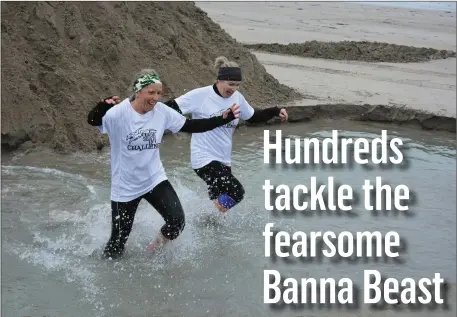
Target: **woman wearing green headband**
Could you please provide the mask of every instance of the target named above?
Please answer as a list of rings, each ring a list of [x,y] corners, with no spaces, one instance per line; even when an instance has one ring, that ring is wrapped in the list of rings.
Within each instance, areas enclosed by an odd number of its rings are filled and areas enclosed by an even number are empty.
[[[208,118],[219,115],[231,104],[236,104],[240,106],[240,118],[250,123],[265,122],[277,116],[284,121],[288,120],[288,115],[285,109],[276,107],[261,109],[253,109],[238,89],[242,81],[242,70],[235,62],[229,61],[223,55],[215,59],[215,67],[218,71],[216,83],[203,87],[194,89],[175,99],[170,100],[164,103],[181,114],[191,114],[194,119]],[[232,136],[239,120],[235,120],[230,123],[208,132],[192,135],[191,150],[191,161],[192,167],[196,173],[207,185],[209,197],[221,212],[226,212],[244,199],[245,190],[237,178],[232,174],[231,165]],[[110,98],[110,102],[118,102],[115,100]]]
[[[111,193],[112,223],[111,236],[104,250],[104,257],[117,258],[123,254],[124,248],[132,228],[137,207],[143,198],[147,201],[158,211],[165,221],[156,239],[149,247],[153,249],[177,238],[184,228],[185,222],[184,212],[179,199],[174,189],[168,180],[160,158],[159,147],[165,130],[169,130],[174,133],[180,132],[199,133],[206,132],[231,122],[239,117],[239,106],[234,105],[230,107],[220,115],[206,119],[188,119],[159,101],[162,91],[162,84],[155,70],[147,69],[142,71],[136,76],[132,85],[133,95],[121,101],[118,97],[110,97],[97,104],[88,114],[88,123],[109,136],[111,150]]]

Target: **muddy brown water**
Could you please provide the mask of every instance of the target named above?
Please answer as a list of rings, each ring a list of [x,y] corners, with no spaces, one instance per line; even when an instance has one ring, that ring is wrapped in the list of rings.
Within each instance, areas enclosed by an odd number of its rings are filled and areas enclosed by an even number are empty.
[[[395,316],[397,311],[377,312],[364,307],[352,312],[343,312],[336,309],[311,310],[307,308],[276,310],[263,303],[263,269],[277,269],[282,275],[297,278],[348,277],[362,287],[363,269],[376,269],[388,277],[432,278],[436,271],[451,284],[451,290],[455,290],[456,274],[456,181],[456,144],[453,135],[388,126],[340,121],[321,121],[305,124],[292,124],[265,127],[272,132],[280,128],[284,137],[330,137],[332,129],[338,129],[342,136],[372,138],[380,135],[382,129],[388,129],[389,135],[399,137],[408,145],[407,156],[409,164],[405,169],[367,169],[357,166],[351,169],[311,168],[272,168],[263,162],[263,127],[250,128],[242,127],[236,132],[233,153],[234,172],[244,185],[247,193],[244,201],[224,217],[217,214],[206,197],[205,187],[189,167],[189,139],[167,136],[161,150],[161,156],[170,180],[176,189],[186,211],[187,225],[181,237],[163,253],[153,256],[145,250],[145,246],[163,223],[161,218],[150,206],[142,201],[137,213],[132,234],[128,243],[126,257],[118,262],[101,260],[98,256],[110,233],[109,184],[109,153],[59,155],[44,151],[26,154],[3,155],[2,164],[2,316],[186,316],[340,316],[345,313],[354,316]],[[283,183],[292,187],[298,184],[308,185],[311,175],[323,183],[330,176],[357,189],[365,179],[374,180],[378,175],[391,184],[406,184],[417,199],[411,208],[415,216],[374,216],[356,206],[357,217],[322,215],[279,217],[264,209],[263,183],[268,179],[275,184]],[[273,222],[276,228],[291,233],[295,231],[397,231],[408,243],[404,264],[377,262],[351,264],[347,262],[336,264],[324,259],[323,263],[297,261],[290,263],[280,259],[275,262],[265,257],[263,231],[267,222]],[[439,309],[434,311],[404,312],[404,316],[455,316],[455,307],[447,311]],[[455,305],[455,293],[451,292],[451,302]]]

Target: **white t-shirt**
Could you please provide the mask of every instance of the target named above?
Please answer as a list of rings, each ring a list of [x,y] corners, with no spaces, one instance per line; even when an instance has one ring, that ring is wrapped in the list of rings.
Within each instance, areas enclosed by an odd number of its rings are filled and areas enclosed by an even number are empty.
[[[234,104],[240,105],[240,118],[246,120],[252,117],[254,110],[249,104],[241,93],[237,91],[228,98],[224,98],[218,95],[214,90],[212,85],[195,89],[179,97],[175,100],[183,114],[191,113],[193,119],[198,119],[207,118],[220,115]],[[236,127],[240,119],[236,119],[225,125],[203,133],[193,133],[191,140],[191,164],[194,169],[202,167],[214,160],[218,161],[228,166],[231,166],[232,137]]]
[[[102,126],[98,127],[101,132],[109,134],[111,151],[111,201],[124,202],[130,201],[148,192],[161,182],[167,179],[160,157],[159,147],[165,130],[177,133],[185,123],[186,118],[177,112],[162,103],[158,102],[152,110],[142,115],[134,110],[128,98],[113,107],[104,115]]]

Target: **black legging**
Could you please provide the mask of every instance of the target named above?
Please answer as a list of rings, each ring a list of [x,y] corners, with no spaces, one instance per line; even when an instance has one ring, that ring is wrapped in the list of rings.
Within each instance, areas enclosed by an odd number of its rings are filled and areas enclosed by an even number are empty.
[[[151,191],[129,202],[111,202],[112,210],[112,223],[111,236],[105,248],[104,253],[104,257],[117,257],[122,254],[132,228],[136,211],[140,202],[143,198],[157,210],[165,221],[161,229],[161,233],[167,238],[171,240],[176,239],[184,229],[185,223],[185,217],[183,209],[179,199],[174,189],[167,179],[159,184]]]
[[[203,167],[194,170],[198,176],[206,182],[208,190],[209,198],[212,200],[216,199],[222,194],[226,194],[229,196],[237,203],[241,202],[244,197],[245,191],[242,185],[235,176],[231,173],[231,167],[223,164],[217,161],[213,161]]]

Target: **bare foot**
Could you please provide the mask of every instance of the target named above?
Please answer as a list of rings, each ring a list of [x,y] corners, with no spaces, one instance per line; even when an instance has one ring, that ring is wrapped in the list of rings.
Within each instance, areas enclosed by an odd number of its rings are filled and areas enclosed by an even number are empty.
[[[169,239],[165,238],[162,234],[160,231],[154,241],[150,243],[147,247],[147,248],[153,252],[155,252],[160,249],[167,243],[169,242]]]

